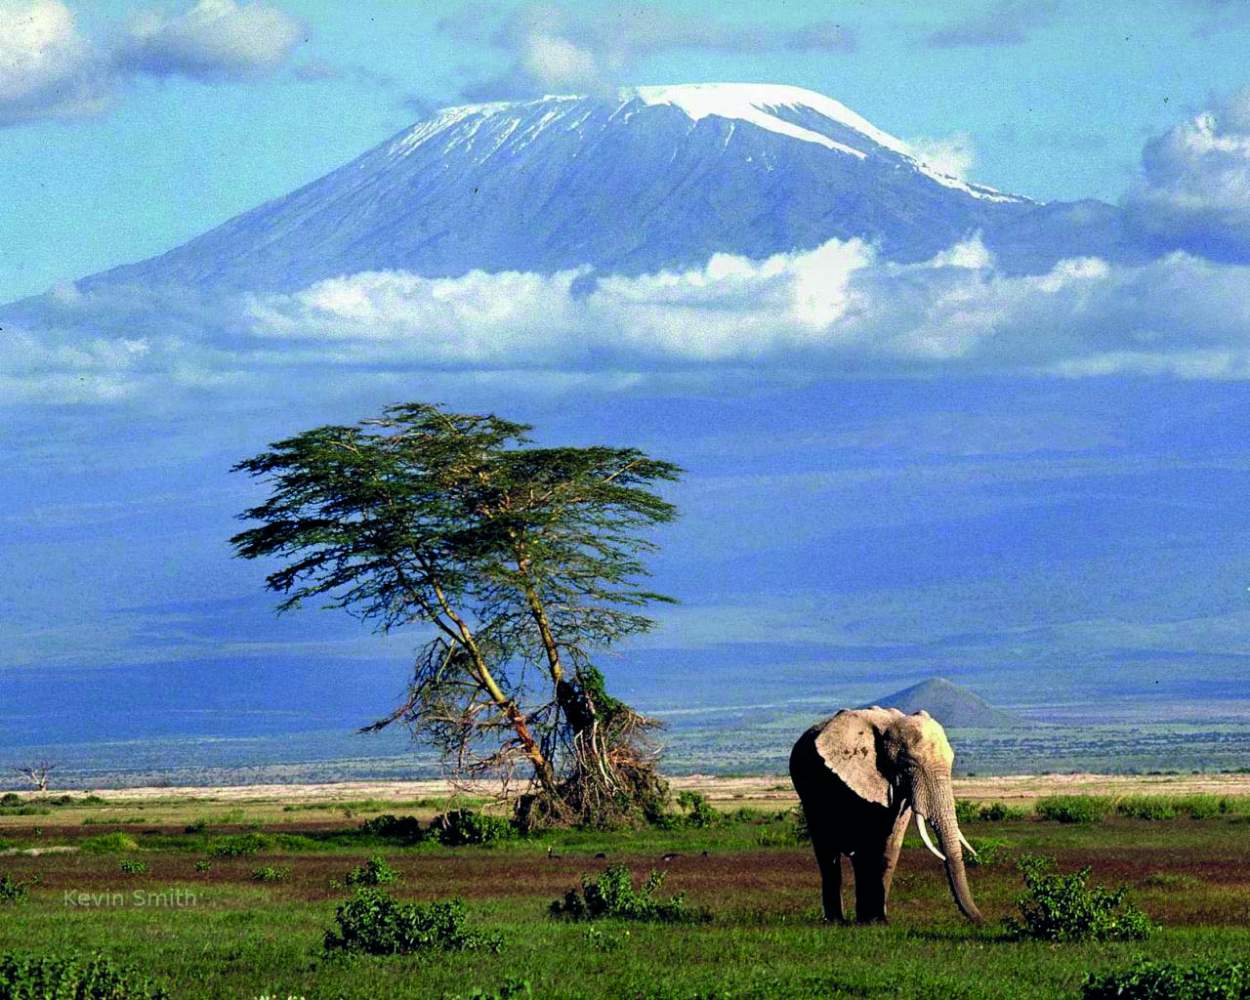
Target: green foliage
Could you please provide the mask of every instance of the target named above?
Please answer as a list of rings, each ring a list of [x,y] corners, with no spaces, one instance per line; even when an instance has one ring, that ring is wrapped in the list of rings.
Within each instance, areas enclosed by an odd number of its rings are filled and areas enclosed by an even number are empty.
[[[352,868],[343,879],[343,884],[349,887],[368,886],[376,886],[394,883],[399,880],[399,875],[382,856],[373,856],[363,864]]]
[[[151,980],[100,955],[37,955],[6,952],[0,954],[0,996],[10,1000],[169,1000],[171,994]]]
[[[978,837],[970,839],[976,853],[965,852],[964,859],[968,867],[992,867],[1003,863],[1007,858],[1011,846],[1009,841],[999,838]]]
[[[451,810],[435,818],[431,828],[436,834],[440,843],[445,846],[486,845],[517,836],[517,830],[508,819],[473,810]]]
[[[0,796],[0,807],[6,808],[16,806],[23,804],[23,797],[13,792],[7,792]]]
[[[34,884],[39,880],[17,881],[6,873],[0,873],[0,904],[12,904],[20,902],[27,897],[28,886]]]
[[[137,850],[139,845],[136,839],[130,835],[119,831],[87,838],[81,841],[80,846],[83,851],[94,853],[113,853]]]
[[[147,874],[150,868],[145,861],[128,859],[121,861],[119,867],[122,874],[137,875]]]
[[[361,888],[349,899],[339,904],[335,916],[336,927],[326,932],[324,943],[325,950],[385,955],[404,954],[428,950],[499,950],[502,941],[498,935],[489,935],[470,929],[464,902],[458,899],[421,904],[400,902],[379,888]]]
[[[292,870],[290,866],[272,866],[268,865],[256,868],[252,871],[250,876],[252,880],[264,883],[276,883],[288,881]]]
[[[1171,820],[1177,815],[1175,805],[1168,798],[1151,796],[1140,796],[1120,799],[1114,807],[1117,814],[1131,818],[1149,820]]]
[[[701,829],[716,826],[721,820],[721,816],[710,804],[703,794],[692,790],[678,792],[676,800],[680,809],[684,810],[683,823],[688,826]]]
[[[810,834],[807,827],[806,816],[801,807],[777,812],[768,819],[756,837],[756,843],[763,847],[782,846],[794,846],[810,843]]]
[[[504,981],[497,990],[491,991],[483,989],[476,989],[468,994],[444,994],[441,1000],[522,1000],[533,997],[532,987],[529,981],[518,977],[512,977]]]
[[[683,893],[664,900],[657,899],[656,894],[664,882],[664,872],[652,871],[640,887],[634,888],[632,873],[627,865],[611,865],[596,877],[585,874],[581,877],[582,889],[570,889],[562,900],[553,901],[548,910],[553,917],[577,920],[590,920],[608,918],[669,923],[700,923],[711,919],[706,910],[687,908]]]
[[[275,843],[269,836],[256,832],[251,833],[226,836],[214,839],[209,845],[209,852],[216,857],[240,857],[256,854],[263,850],[271,850]]]
[[[367,835],[404,844],[418,843],[426,836],[418,819],[410,815],[400,817],[390,814],[384,814],[364,821],[361,825],[360,830]]]
[[[1021,810],[1013,808],[1001,802],[979,803],[968,800],[956,800],[956,819],[961,826],[977,822],[1001,822],[1006,820],[1019,818],[1024,814]]]
[[[1111,803],[1102,797],[1063,795],[1039,798],[1034,807],[1037,814],[1044,819],[1067,824],[1088,824],[1102,821],[1109,809]]]
[[[1148,961],[1143,959],[1124,969],[1088,975],[1082,987],[1082,1000],[1250,1000],[1250,965],[1240,962],[1185,965],[1169,962]]]
[[[197,873],[204,874],[211,872],[213,865],[211,861],[204,859],[196,861],[194,868]]]
[[[1141,940],[1149,936],[1153,928],[1147,916],[1126,900],[1126,887],[1113,889],[1088,885],[1089,866],[1068,874],[1054,873],[1052,860],[1027,855],[1017,863],[1024,878],[1026,892],[1016,900],[1022,914],[1020,919],[1009,918],[1006,923],[1009,933],[1016,937],[1062,942],[1078,941]]]

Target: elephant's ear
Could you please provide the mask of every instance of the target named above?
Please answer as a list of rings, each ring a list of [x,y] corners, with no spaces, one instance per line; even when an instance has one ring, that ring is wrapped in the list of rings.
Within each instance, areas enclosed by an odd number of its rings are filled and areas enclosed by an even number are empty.
[[[864,714],[854,711],[842,711],[827,722],[816,737],[816,749],[827,766],[852,790],[866,800],[888,807],[891,799],[891,786],[879,769],[876,732],[872,719]]]

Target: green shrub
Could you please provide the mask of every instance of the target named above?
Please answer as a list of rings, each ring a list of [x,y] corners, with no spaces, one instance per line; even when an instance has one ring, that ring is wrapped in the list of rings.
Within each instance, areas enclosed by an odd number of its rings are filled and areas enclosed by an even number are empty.
[[[955,804],[956,820],[958,824],[962,826],[976,821],[979,817],[980,809],[978,804],[972,801],[963,799],[957,799]]]
[[[251,855],[272,848],[273,844],[272,838],[260,833],[249,833],[215,838],[209,845],[209,852],[215,857],[238,857]]]
[[[21,796],[13,792],[7,792],[0,796],[0,807],[9,807],[18,806],[22,804],[24,800]]]
[[[1202,884],[1201,880],[1191,875],[1184,873],[1156,872],[1146,876],[1140,881],[1140,885],[1147,887],[1171,889],[1194,888]]]
[[[516,830],[506,818],[495,816],[472,810],[452,810],[435,818],[432,827],[441,843],[446,846],[485,845],[515,836]]]
[[[250,876],[252,880],[267,883],[285,882],[289,879],[292,871],[289,866],[262,866],[253,870]]]
[[[809,843],[810,839],[805,816],[800,806],[796,808],[779,812],[770,817],[757,835],[756,842],[761,846],[791,846]]]
[[[144,861],[127,859],[120,862],[120,871],[125,874],[138,875],[147,874],[149,870],[148,864]]]
[[[8,952],[0,954],[0,996],[14,1000],[43,1000],[47,998],[82,1000],[169,1000],[171,994],[151,980],[98,954],[84,956],[36,955]]]
[[[28,887],[37,882],[37,878],[26,881],[17,881],[4,872],[0,877],[0,904],[8,904],[20,902],[26,898]]]
[[[966,852],[963,858],[969,867],[991,867],[1001,864],[1006,858],[1011,845],[1009,841],[997,838],[987,838],[978,837],[971,840],[976,853]]]
[[[664,900],[654,898],[664,881],[664,872],[652,871],[642,886],[636,889],[629,866],[618,864],[610,866],[596,877],[584,874],[581,879],[582,889],[570,889],[562,900],[553,901],[548,910],[553,917],[578,920],[610,918],[671,923],[690,923],[705,922],[711,918],[705,910],[688,908],[681,893]]]
[[[508,979],[495,991],[489,991],[482,989],[476,989],[468,994],[444,994],[441,1000],[522,1000],[533,996],[532,988],[528,980],[513,977]]]
[[[1001,802],[993,802],[981,806],[978,811],[978,818],[983,821],[998,822],[1013,819],[1017,819],[1023,817],[1023,811],[1009,806]]]
[[[1055,873],[1051,860],[1028,855],[1018,862],[1027,890],[1017,901],[1022,919],[1007,919],[1007,929],[1013,936],[1059,942],[1093,940],[1142,940],[1154,929],[1146,915],[1126,900],[1126,887],[1112,889],[1087,884],[1091,869],[1086,867],[1069,874]]]
[[[205,859],[196,861],[194,868],[197,873],[206,874],[211,872],[213,866],[211,861]]]
[[[696,791],[686,790],[678,793],[676,800],[678,805],[685,813],[681,820],[686,826],[703,829],[718,825],[721,821],[721,816],[710,804],[704,795]]]
[[[373,856],[362,865],[354,867],[344,878],[343,884],[349,887],[366,886],[376,886],[393,883],[399,880],[398,874],[382,856]]]
[[[122,832],[113,832],[84,839],[80,845],[83,851],[95,853],[112,853],[137,850],[139,846],[134,837]]]
[[[464,901],[456,899],[425,904],[400,902],[379,888],[361,888],[349,899],[339,904],[335,916],[336,928],[327,931],[323,944],[327,951],[356,952],[379,955],[405,954],[425,950],[473,950],[487,948],[498,952],[501,942],[498,935],[489,935],[469,929]]]
[[[1109,804],[1106,799],[1090,796],[1052,796],[1039,799],[1035,804],[1035,812],[1044,819],[1069,824],[1085,824],[1099,822],[1105,817]]]
[[[1136,796],[1123,798],[1117,802],[1115,807],[1117,814],[1131,818],[1147,820],[1169,820],[1175,818],[1177,814],[1176,808],[1170,800],[1164,797],[1156,796]]]
[[[1174,963],[1139,960],[1129,968],[1088,975],[1082,987],[1082,1000],[1232,1000],[1250,1000],[1250,965],[1243,963],[1201,964],[1185,966]]]
[[[385,814],[364,821],[360,828],[363,833],[379,838],[408,844],[420,842],[424,838],[425,834],[418,819],[411,815],[400,817],[390,814]]]

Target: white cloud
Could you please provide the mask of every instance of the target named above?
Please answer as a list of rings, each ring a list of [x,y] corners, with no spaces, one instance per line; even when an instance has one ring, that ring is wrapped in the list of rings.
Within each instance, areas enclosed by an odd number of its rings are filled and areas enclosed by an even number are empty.
[[[6,318],[0,348],[0,402],[53,403],[129,400],[157,403],[179,394],[216,393],[239,403],[338,392],[351,380],[402,380],[404,373],[458,372],[460,378],[502,378],[526,370],[548,390],[589,380],[624,386],[647,380],[679,378],[706,385],[746,370],[756,379],[846,375],[1021,374],[1071,378],[1121,374],[1250,380],[1250,266],[1211,262],[1181,252],[1134,267],[1092,258],[1066,259],[1040,275],[1005,274],[975,236],[920,264],[892,264],[861,241],[830,241],[818,248],[756,260],[720,253],[699,268],[635,276],[591,276],[585,269],[554,274],[472,272],[461,277],[432,279],[404,272],[370,272],[324,280],[296,293],[206,300],[190,292],[123,289],[65,290]]]
[[[1250,88],[1245,89],[1215,107],[1177,125],[1147,143],[1143,152],[1141,177],[1124,202],[1135,225],[1148,236],[1168,246],[1179,247],[1217,259],[1250,261]]]
[[[944,137],[914,139],[909,144],[915,157],[938,172],[957,179],[966,180],[976,160],[973,139],[968,132],[958,131]]]
[[[72,11],[58,0],[0,0],[0,126],[45,119],[66,119],[99,113],[106,105],[110,90],[108,75],[90,43],[79,34]]]
[[[201,80],[238,79],[270,72],[283,63],[303,38],[301,22],[278,8],[256,0],[198,0],[192,7],[175,16],[154,7],[135,16],[126,42],[119,53],[119,62],[130,70],[158,76],[180,75]]]

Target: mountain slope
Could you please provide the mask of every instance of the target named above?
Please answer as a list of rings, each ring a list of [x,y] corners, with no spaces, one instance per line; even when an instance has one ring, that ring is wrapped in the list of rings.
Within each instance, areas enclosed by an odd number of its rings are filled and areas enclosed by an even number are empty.
[[[1043,269],[1059,257],[1089,252],[1122,254],[1117,210],[1107,206],[1067,212],[946,176],[913,156],[906,146],[832,99],[799,88],[761,85],[718,84],[642,88],[611,97],[561,97],[445,109],[304,188],[260,206],[164,255],[89,278],[81,286],[122,283],[228,289],[291,290],[329,276],[372,270],[407,270],[427,276],[456,276],[472,270],[549,272],[584,267],[622,274],[702,265],[716,251],[758,257],[815,246],[835,237],[869,239],[894,261],[921,261],[978,231],[1006,269]]]
[[[882,707],[894,707],[908,715],[922,709],[926,711],[945,727],[989,729],[1018,727],[1026,723],[1018,717],[992,706],[970,690],[941,677],[932,678],[885,696],[874,703]]]

